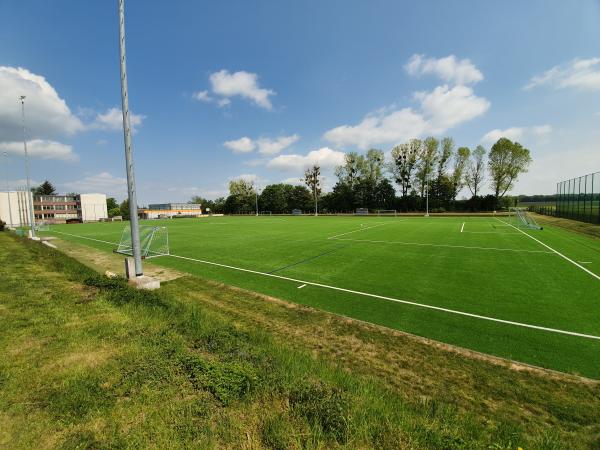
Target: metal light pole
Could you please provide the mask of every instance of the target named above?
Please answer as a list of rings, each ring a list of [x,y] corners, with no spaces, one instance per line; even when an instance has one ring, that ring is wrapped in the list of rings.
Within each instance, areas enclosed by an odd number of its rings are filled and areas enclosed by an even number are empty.
[[[8,158],[8,152],[6,151],[3,153],[6,158],[6,184],[7,196],[9,215],[9,227],[13,227],[12,213],[11,200],[10,190],[9,183],[9,179]]]
[[[28,155],[26,133],[25,116],[24,101],[27,96],[21,95],[19,98],[21,102],[22,108],[22,119],[23,135],[24,151],[26,171],[26,180],[27,194],[29,210],[29,217],[31,233],[31,237],[34,238],[35,236],[34,218],[33,203],[33,195],[31,191],[30,180],[30,174],[29,159]]]
[[[258,184],[255,188],[255,202],[256,214],[257,218],[259,216],[258,203]]]
[[[124,0],[118,0],[119,10],[119,28],[120,62],[121,88],[124,139],[127,181],[130,218],[131,239],[135,268],[136,276],[142,276],[143,274],[138,222],[137,204],[134,173],[131,137],[130,120],[127,86],[126,61],[125,36],[124,7]]]
[[[426,182],[426,212],[425,217],[429,217],[429,208],[428,204],[429,194],[429,175],[427,175]]]
[[[313,184],[314,191],[315,205],[315,216],[318,216],[318,205],[317,201],[316,184],[316,179]]]

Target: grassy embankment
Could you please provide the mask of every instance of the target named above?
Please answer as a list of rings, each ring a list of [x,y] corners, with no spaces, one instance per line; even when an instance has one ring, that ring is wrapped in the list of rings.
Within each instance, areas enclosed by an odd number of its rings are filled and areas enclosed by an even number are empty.
[[[0,379],[0,446],[8,448],[196,447],[288,447],[483,448],[587,448],[599,444],[600,388],[596,382],[545,371],[509,368],[507,363],[434,345],[413,337],[245,292],[189,275],[169,282],[156,293],[134,291],[121,282],[108,280],[77,261],[47,247],[0,233]]]

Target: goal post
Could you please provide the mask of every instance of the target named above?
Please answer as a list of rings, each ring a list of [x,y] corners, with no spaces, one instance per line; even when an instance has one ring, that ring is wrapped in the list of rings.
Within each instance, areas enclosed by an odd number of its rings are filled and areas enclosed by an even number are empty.
[[[144,259],[162,256],[166,256],[170,254],[169,247],[168,231],[166,226],[155,226],[141,225],[139,228],[141,254]],[[129,225],[123,229],[119,243],[115,252],[126,255],[132,256],[131,231]]]
[[[520,228],[525,228],[542,230],[543,229],[536,221],[526,208],[518,207],[509,207],[509,222],[514,225]]]
[[[395,210],[377,210],[377,215],[380,216],[391,216],[396,217],[397,215],[397,211]]]

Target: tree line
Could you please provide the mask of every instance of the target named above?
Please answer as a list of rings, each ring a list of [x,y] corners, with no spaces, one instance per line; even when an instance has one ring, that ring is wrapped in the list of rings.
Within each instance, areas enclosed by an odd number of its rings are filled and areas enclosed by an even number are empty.
[[[354,212],[357,208],[367,208],[371,210],[424,211],[428,201],[431,212],[495,210],[510,205],[515,200],[505,195],[511,190],[521,174],[526,172],[532,160],[529,150],[518,143],[502,137],[488,151],[480,144],[472,150],[467,147],[457,147],[451,137],[440,139],[428,136],[425,140],[413,139],[392,148],[387,163],[382,150],[370,149],[364,155],[353,152],[346,153],[343,164],[335,169],[336,182],[331,191],[323,194],[320,168],[317,164],[306,170],[300,186],[282,183],[267,185],[259,194],[253,182],[244,179],[232,180],[229,184],[229,195],[212,201],[199,197],[192,198],[191,203],[201,203],[213,212],[241,214],[259,211],[270,211],[274,213],[291,213],[295,208],[307,212],[314,212],[315,208],[324,213]],[[458,200],[458,195],[466,187],[471,198]],[[480,195],[487,182],[492,194]]]

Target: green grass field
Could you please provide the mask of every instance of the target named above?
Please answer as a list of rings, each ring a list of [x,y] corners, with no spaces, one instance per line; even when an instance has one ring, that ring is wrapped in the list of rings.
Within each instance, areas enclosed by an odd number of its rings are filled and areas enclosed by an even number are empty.
[[[265,217],[220,217],[142,222],[142,225],[168,226],[171,256],[154,257],[151,262],[298,303],[479,351],[553,369],[600,379],[600,322],[597,317],[600,297],[600,241],[555,227],[523,232],[494,217],[428,218],[381,217]],[[120,238],[125,223],[98,223],[75,225],[54,225],[49,234],[112,252]]]

